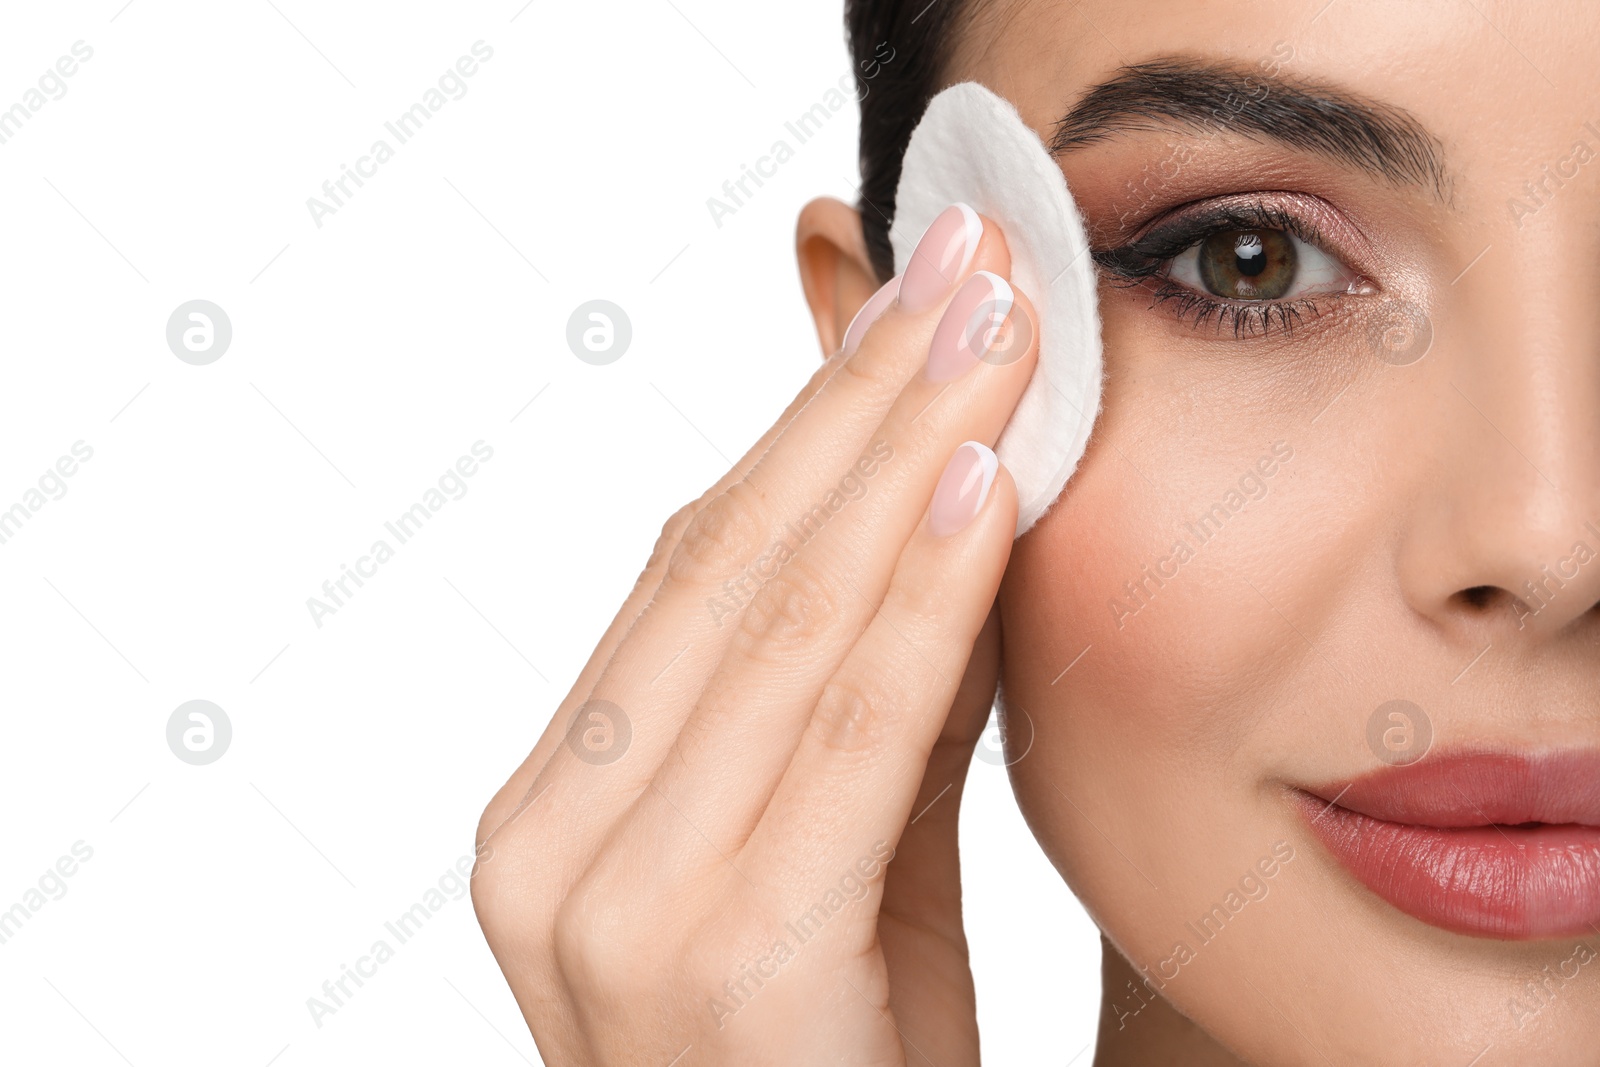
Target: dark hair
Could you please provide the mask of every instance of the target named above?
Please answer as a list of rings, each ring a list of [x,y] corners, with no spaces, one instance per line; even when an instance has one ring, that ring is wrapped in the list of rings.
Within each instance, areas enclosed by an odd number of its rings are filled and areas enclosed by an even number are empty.
[[[940,86],[950,60],[956,29],[971,0],[845,0],[845,20],[861,111],[859,151],[861,182],[859,203],[867,249],[880,281],[886,281],[894,272],[889,230],[895,211],[895,196],[910,135]]]

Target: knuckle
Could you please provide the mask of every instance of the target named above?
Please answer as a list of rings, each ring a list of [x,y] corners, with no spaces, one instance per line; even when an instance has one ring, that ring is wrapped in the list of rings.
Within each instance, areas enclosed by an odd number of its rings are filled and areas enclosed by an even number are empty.
[[[512,786],[512,780],[500,787],[486,805],[478,817],[474,838],[475,847],[482,848],[496,829],[508,804],[508,793]]]
[[[548,893],[558,867],[548,862],[531,869],[527,861],[530,855],[538,852],[543,831],[536,819],[523,815],[522,808],[525,801],[520,800],[506,807],[492,802],[479,819],[470,880],[471,895],[480,913],[495,910],[504,904],[514,912],[519,895]]]
[[[810,642],[826,632],[837,611],[834,592],[829,583],[810,565],[795,557],[786,563],[756,592],[739,623],[747,651],[762,646],[785,648]]]
[[[516,877],[508,873],[506,860],[496,863],[493,844],[488,844],[477,851],[474,865],[468,877],[468,889],[474,911],[486,935],[493,942],[509,931],[520,929],[526,921],[528,911],[525,895],[519,892]]]
[[[491,863],[498,849],[504,849],[508,843],[500,831],[511,822],[525,799],[527,780],[519,773],[512,776],[492,797],[479,816],[475,831],[474,846],[476,863],[473,878],[474,884],[482,878],[488,883],[494,882],[500,868]]]
[[[670,516],[663,525],[653,547],[644,569],[646,575],[656,572],[665,564],[680,541],[684,533],[703,506],[704,501],[699,499],[681,507]]]
[[[885,615],[893,619],[895,629],[903,634],[912,636],[917,642],[942,640],[949,633],[956,619],[948,586],[939,582],[911,580],[891,582],[880,610]]]
[[[494,910],[501,900],[499,874],[499,867],[492,863],[496,849],[490,839],[498,823],[498,813],[492,807],[485,810],[478,823],[475,848],[475,863],[470,876],[469,888],[475,907],[481,913]]]
[[[887,740],[896,720],[898,703],[892,694],[863,679],[844,679],[836,676],[826,684],[819,698],[810,725],[814,738],[827,749],[837,752],[855,754],[879,747]]]
[[[733,484],[698,510],[686,524],[668,562],[668,577],[673,580],[694,583],[719,582],[733,572],[758,551],[765,532],[762,508],[757,491],[741,480]]]
[[[550,952],[558,969],[571,980],[591,989],[615,986],[640,964],[644,957],[632,936],[631,908],[620,897],[582,878],[569,892],[555,910]]]
[[[535,844],[535,835],[520,833],[508,838],[502,832],[507,826],[507,812],[490,809],[481,821],[470,873],[462,871],[475,912],[492,945],[514,937],[526,943],[544,944],[550,918],[559,899],[558,883],[566,868],[562,863],[542,858],[546,854]],[[518,819],[511,826],[518,831],[527,830],[524,820]]]
[[[897,392],[904,385],[900,378],[905,375],[895,373],[893,361],[886,358],[873,358],[879,354],[878,346],[864,343],[855,354],[842,360],[835,375],[844,385],[864,388],[871,393],[891,389]]]

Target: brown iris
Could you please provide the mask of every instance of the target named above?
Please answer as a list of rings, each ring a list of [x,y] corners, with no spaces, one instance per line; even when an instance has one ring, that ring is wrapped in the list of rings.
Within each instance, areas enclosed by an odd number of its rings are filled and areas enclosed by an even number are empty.
[[[1297,272],[1297,257],[1292,239],[1284,231],[1268,229],[1218,231],[1206,239],[1198,251],[1200,277],[1208,292],[1220,297],[1243,300],[1271,300],[1281,298],[1290,288]]]

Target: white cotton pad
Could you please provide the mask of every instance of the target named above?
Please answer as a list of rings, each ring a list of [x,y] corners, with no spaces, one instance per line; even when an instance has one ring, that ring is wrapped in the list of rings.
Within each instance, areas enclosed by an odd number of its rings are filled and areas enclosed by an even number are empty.
[[[1000,225],[1012,257],[1010,280],[1031,298],[1039,320],[1038,365],[996,446],[997,456],[1013,476],[1019,497],[1018,537],[1028,530],[1051,506],[1080,462],[1099,408],[1102,384],[1102,354],[1097,303],[1097,279],[1082,221],[1062,174],[1042,142],[1009,102],[975,82],[954,85],[935,96],[910,138],[897,191],[891,238],[897,272],[903,271],[922,232],[950,204],[962,201]]]

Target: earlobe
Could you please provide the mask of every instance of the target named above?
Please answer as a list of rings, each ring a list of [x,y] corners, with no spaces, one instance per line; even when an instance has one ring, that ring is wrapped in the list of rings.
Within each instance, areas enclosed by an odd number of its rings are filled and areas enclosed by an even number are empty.
[[[857,210],[832,197],[819,197],[806,204],[799,214],[796,233],[796,253],[804,293],[817,329],[824,359],[839,349],[855,314],[881,285],[871,266]]]

